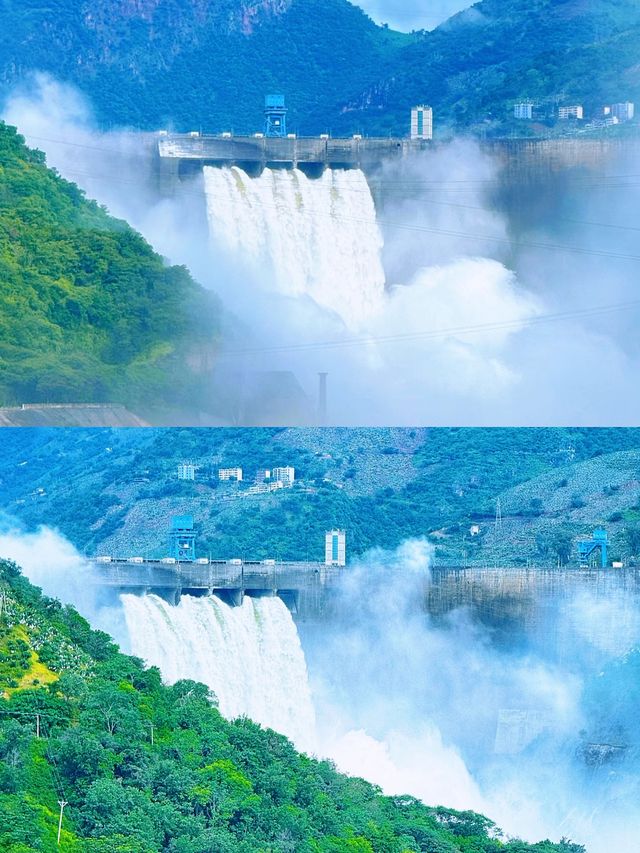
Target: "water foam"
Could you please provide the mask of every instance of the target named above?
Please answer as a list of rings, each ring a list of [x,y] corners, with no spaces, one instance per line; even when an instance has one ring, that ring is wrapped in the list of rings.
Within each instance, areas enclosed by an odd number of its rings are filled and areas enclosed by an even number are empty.
[[[242,606],[230,607],[217,597],[197,598],[183,595],[178,606],[171,606],[157,596],[121,595],[132,652],[150,664],[158,666],[168,684],[181,679],[192,679],[208,685],[216,695],[221,713],[229,719],[245,716],[285,734],[301,749],[314,749],[315,715],[310,693],[306,664],[295,624],[285,604],[277,597],[254,599],[245,596]]]
[[[349,328],[359,328],[383,309],[385,275],[382,263],[383,238],[376,219],[375,204],[364,173],[358,170],[326,170],[320,178],[310,179],[300,170],[279,170],[265,169],[259,177],[252,178],[239,168],[204,168],[209,226],[212,238],[231,252],[239,253],[252,263],[271,288],[282,294],[293,297],[308,296],[321,306],[338,314]]]

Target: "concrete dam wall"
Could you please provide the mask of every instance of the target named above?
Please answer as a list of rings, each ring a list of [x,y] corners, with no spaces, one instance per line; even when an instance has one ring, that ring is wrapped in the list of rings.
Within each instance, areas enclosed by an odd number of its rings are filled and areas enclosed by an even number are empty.
[[[206,165],[220,167],[237,165],[252,176],[260,174],[264,168],[299,168],[312,177],[318,177],[326,168],[343,169],[362,169],[368,176],[375,174],[385,162],[443,148],[448,144],[403,138],[287,138],[196,136],[173,134],[158,138],[156,153],[156,165],[161,192],[170,194],[181,181],[194,175]],[[482,141],[478,143],[481,150],[499,162],[504,183],[530,183],[571,169],[615,175],[618,163],[640,159],[640,139],[630,138],[623,139],[568,138],[564,139],[517,139]]]
[[[640,641],[640,569],[619,570],[508,568],[480,569],[435,569],[426,595],[426,609],[436,624],[446,624],[456,611],[463,609],[477,622],[489,630],[495,642],[513,647],[519,644],[534,647],[557,659],[563,659],[581,644],[596,658],[600,654],[620,654]]]
[[[555,569],[504,567],[490,569],[436,568],[425,581],[422,605],[434,624],[445,627],[451,619],[466,618],[486,629],[495,643],[515,648],[521,645],[539,649],[549,656],[560,660],[581,644],[597,660],[600,654],[621,653],[640,641],[640,569],[615,570]],[[94,577],[97,584],[118,594],[155,594],[176,607],[183,596],[200,597],[213,595],[233,606],[241,605],[245,597],[278,597],[285,603],[297,623],[321,624],[340,614],[342,580],[350,570],[305,562],[265,564],[257,561],[213,561],[202,564],[186,563],[174,566],[154,559],[134,564],[123,559],[106,563],[94,562]],[[361,591],[363,595],[385,595],[384,582],[377,581]]]

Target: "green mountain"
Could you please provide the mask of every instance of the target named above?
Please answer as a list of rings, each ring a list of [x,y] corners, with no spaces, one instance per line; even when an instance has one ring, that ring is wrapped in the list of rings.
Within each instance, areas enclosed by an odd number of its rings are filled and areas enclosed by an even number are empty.
[[[202,127],[217,130],[259,130],[262,126],[262,107],[266,93],[286,91],[292,116],[292,130],[303,129],[312,111],[319,110],[328,120],[336,115],[335,105],[348,94],[356,94],[372,82],[397,43],[405,43],[406,37],[380,29],[359,9],[344,0],[225,0],[213,4],[194,0],[142,0],[134,4],[123,4],[117,0],[101,0],[90,5],[81,0],[71,0],[45,5],[36,0],[0,4],[0,32],[12,33],[12,39],[0,41],[0,78],[5,92],[34,69],[76,84],[89,95],[103,123],[155,129],[173,123],[184,131]]]
[[[0,123],[0,405],[40,402],[131,402],[137,410],[160,403],[189,406],[202,391],[206,379],[192,366],[199,352],[213,348],[217,331],[219,310],[216,300],[195,283],[184,268],[168,267],[136,231],[84,197],[81,190],[46,167],[42,153],[28,149],[15,129]]]
[[[584,104],[585,115],[600,114],[603,103],[640,100],[640,8],[634,0],[483,0],[400,50],[392,71],[355,99],[344,106],[360,117],[364,125],[380,132],[401,127],[412,105],[425,102],[432,105],[439,124],[454,129],[473,128],[483,133],[532,132],[526,123],[511,120],[513,102],[527,99],[539,103],[543,112],[556,104]]]
[[[0,431],[0,479],[5,510],[32,530],[43,524],[57,528],[83,552],[128,557],[134,554],[167,556],[167,531],[173,514],[190,513],[196,518],[199,552],[219,557],[323,559],[324,531],[335,526],[347,528],[349,556],[353,557],[375,547],[393,549],[410,537],[429,536],[441,561],[513,564],[575,561],[574,539],[604,524],[612,541],[611,556],[631,561],[640,559],[640,429],[334,429],[10,430]],[[296,467],[295,487],[267,494],[249,494],[257,470],[287,465]],[[243,467],[245,483],[219,483],[218,467]],[[199,466],[195,482],[178,481],[176,466],[185,459]],[[502,524],[495,526],[497,500],[501,505]]]
[[[106,635],[95,631],[71,608],[44,597],[22,577],[15,565],[2,561],[0,569],[0,848],[6,853],[262,853],[420,853],[583,853],[584,848],[569,842],[529,844],[502,840],[491,821],[474,813],[427,807],[410,797],[384,797],[373,785],[337,773],[331,764],[299,754],[285,738],[244,718],[230,723],[221,716],[207,687],[187,680],[163,687],[157,668],[145,669],[139,660],[122,654]],[[65,803],[59,846],[57,840],[60,801]]]
[[[5,0],[0,9],[0,97],[39,70],[76,85],[90,97],[102,126],[127,125],[147,129],[172,126],[184,131],[259,131],[264,94],[283,91],[289,101],[291,130],[306,134],[328,131],[406,134],[409,108],[417,103],[430,103],[436,109],[436,127],[457,130],[472,128],[486,132],[528,132],[525,123],[511,123],[509,105],[526,97],[548,106],[555,102],[584,103],[588,112],[610,102],[640,101],[640,7],[632,0],[482,0],[431,32],[400,34],[375,25],[360,9],[346,0],[227,0],[213,4],[195,0],[144,0],[124,4],[116,0],[63,0],[45,5],[38,0]]]

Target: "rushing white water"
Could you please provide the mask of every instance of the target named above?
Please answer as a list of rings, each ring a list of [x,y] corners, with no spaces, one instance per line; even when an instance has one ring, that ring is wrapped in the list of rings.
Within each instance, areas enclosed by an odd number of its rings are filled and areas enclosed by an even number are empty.
[[[122,600],[132,653],[158,667],[168,684],[183,679],[192,679],[207,684],[216,695],[221,713],[228,718],[247,716],[261,724],[275,729],[288,736],[298,747],[309,751],[314,749],[315,716],[310,693],[306,664],[295,624],[285,604],[277,597],[253,599],[246,597],[242,606],[230,607],[217,597],[199,598],[183,596],[178,606],[171,606],[157,596],[122,595]]]
[[[227,248],[251,260],[272,289],[289,296],[307,295],[321,306],[337,313],[348,327],[357,329],[382,310],[385,282],[381,256],[383,241],[377,222],[374,201],[364,174],[357,170],[326,170],[319,179],[310,179],[300,170],[265,170],[258,178],[251,178],[239,168],[204,168],[209,226],[213,238]]]

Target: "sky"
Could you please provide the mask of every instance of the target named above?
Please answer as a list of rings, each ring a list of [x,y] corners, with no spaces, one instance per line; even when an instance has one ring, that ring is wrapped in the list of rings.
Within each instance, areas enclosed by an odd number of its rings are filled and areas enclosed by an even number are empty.
[[[360,6],[378,23],[388,23],[392,28],[404,31],[410,31],[414,29],[432,29],[444,20],[459,11],[470,6],[476,0],[353,0]]]

